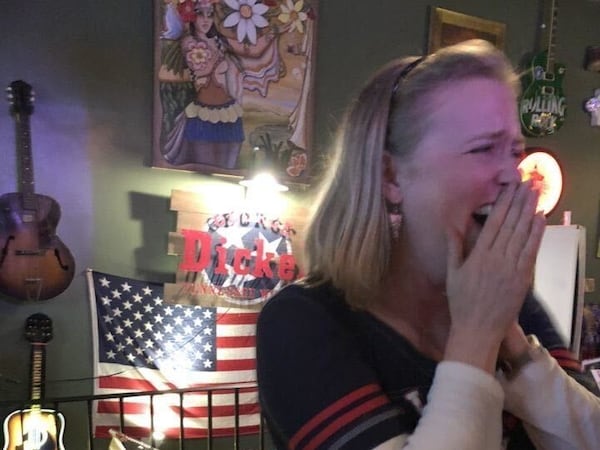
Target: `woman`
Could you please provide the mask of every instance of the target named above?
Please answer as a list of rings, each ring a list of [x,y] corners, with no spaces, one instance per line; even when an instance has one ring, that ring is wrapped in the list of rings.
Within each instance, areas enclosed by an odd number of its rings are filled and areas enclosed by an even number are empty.
[[[229,169],[235,169],[244,137],[242,118],[242,108],[235,97],[228,89],[228,77],[241,85],[240,73],[231,54],[225,51],[225,38],[218,33],[214,20],[215,12],[213,3],[208,0],[200,0],[194,8],[193,21],[189,23],[189,33],[181,39],[181,49],[191,76],[196,95],[194,99],[177,118],[176,124],[165,143],[164,158],[173,165],[180,165],[188,163],[197,163]]]
[[[280,62],[276,36],[268,30],[260,32],[252,45],[237,41],[231,29],[223,26],[224,19],[221,5],[215,0],[182,1],[182,12],[174,13],[172,8],[167,8],[165,18],[168,25],[164,37],[168,40],[180,39],[180,51],[194,88],[194,97],[174,119],[174,124],[166,134],[163,143],[163,156],[166,161],[175,166],[198,164],[229,170],[239,170],[239,156],[245,136],[243,124],[242,89],[258,91],[264,98],[268,92],[269,83],[277,81],[280,76]],[[164,96],[163,109],[171,116],[173,105],[180,96],[188,96],[176,89],[174,94]],[[189,79],[168,72],[164,66],[159,75],[162,81],[183,82]],[[171,54],[170,60],[179,60]],[[188,31],[184,34],[186,22]]]
[[[535,212],[538,196],[529,183],[522,183],[517,167],[525,147],[516,112],[518,80],[505,56],[486,41],[473,40],[448,47],[424,58],[396,60],[379,71],[365,87],[346,117],[333,166],[307,234],[308,277],[301,283],[284,288],[262,309],[257,330],[258,376],[262,407],[277,448],[410,449],[593,449],[600,443],[600,400],[566,374],[546,349],[550,350],[573,375],[578,362],[570,358],[544,310],[529,293],[535,260],[545,225],[544,215]]]

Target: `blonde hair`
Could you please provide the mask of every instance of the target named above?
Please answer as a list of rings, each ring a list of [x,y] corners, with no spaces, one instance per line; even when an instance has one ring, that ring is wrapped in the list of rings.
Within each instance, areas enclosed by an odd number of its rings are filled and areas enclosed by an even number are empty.
[[[354,307],[365,307],[369,299],[377,296],[380,284],[386,274],[390,258],[391,237],[383,190],[383,153],[385,149],[401,160],[409,156],[427,131],[433,100],[431,93],[439,87],[456,81],[474,77],[486,77],[504,82],[518,92],[518,78],[506,56],[486,41],[472,40],[444,48],[420,61],[410,58],[394,60],[376,72],[347,111],[336,141],[335,152],[307,232],[305,249],[308,265],[306,283],[313,285],[328,282],[343,292],[347,302]]]

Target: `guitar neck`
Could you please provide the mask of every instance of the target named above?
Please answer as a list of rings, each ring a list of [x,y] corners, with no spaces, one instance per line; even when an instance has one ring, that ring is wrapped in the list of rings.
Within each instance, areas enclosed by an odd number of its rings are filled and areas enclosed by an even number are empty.
[[[557,30],[558,12],[558,8],[557,4],[558,0],[550,0],[549,23],[548,27],[547,44],[547,58],[546,73],[551,72],[554,66],[555,60],[556,34]]]
[[[30,117],[26,114],[19,113],[15,115],[15,119],[17,146],[19,157],[18,171],[19,189],[23,199],[23,207],[27,210],[32,210],[36,209],[35,196],[35,189],[32,152],[30,125]]]
[[[46,344],[42,343],[32,343],[31,352],[31,366],[30,383],[31,389],[30,398],[32,403],[31,408],[34,409],[39,409],[41,406],[41,402],[44,397],[45,366],[46,362]]]

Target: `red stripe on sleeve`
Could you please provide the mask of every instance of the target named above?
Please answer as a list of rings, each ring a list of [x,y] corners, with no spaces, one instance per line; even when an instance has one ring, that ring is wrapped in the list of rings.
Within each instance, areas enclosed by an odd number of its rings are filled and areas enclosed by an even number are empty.
[[[355,420],[359,417],[364,415],[390,402],[384,395],[380,395],[372,399],[349,411],[334,421],[325,428],[306,445],[305,450],[312,450],[316,449],[328,438],[340,430],[339,429]]]
[[[314,428],[346,407],[353,402],[365,397],[381,391],[380,387],[375,384],[369,384],[353,391],[335,402],[316,415],[300,428],[296,434],[291,439],[289,443],[290,448],[296,448],[299,442],[305,438]]]

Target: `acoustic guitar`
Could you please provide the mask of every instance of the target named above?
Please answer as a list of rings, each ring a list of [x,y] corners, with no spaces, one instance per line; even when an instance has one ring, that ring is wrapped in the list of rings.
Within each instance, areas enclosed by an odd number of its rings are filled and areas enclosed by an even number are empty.
[[[42,408],[41,404],[44,394],[45,360],[45,346],[52,338],[52,323],[49,317],[39,312],[26,318],[25,335],[31,344],[31,404],[29,408],[12,412],[4,421],[4,445],[3,450],[64,450],[63,439],[65,420],[61,413],[50,409]]]
[[[524,90],[519,101],[520,120],[524,134],[534,137],[541,137],[555,133],[564,123],[567,109],[566,98],[563,92],[562,85],[566,70],[565,64],[556,63],[554,54],[556,45],[557,18],[558,14],[557,0],[550,0],[550,26],[543,27],[547,47],[541,52],[534,56],[524,78]]]
[[[3,194],[0,198],[0,292],[11,297],[21,300],[45,300],[57,296],[67,288],[73,279],[75,266],[72,254],[56,234],[56,230],[61,214],[59,204],[51,197],[35,193],[31,145],[30,123],[29,119],[33,110],[33,98],[31,86],[19,79],[11,83],[7,90],[13,116],[15,120],[18,161],[19,192]]]

